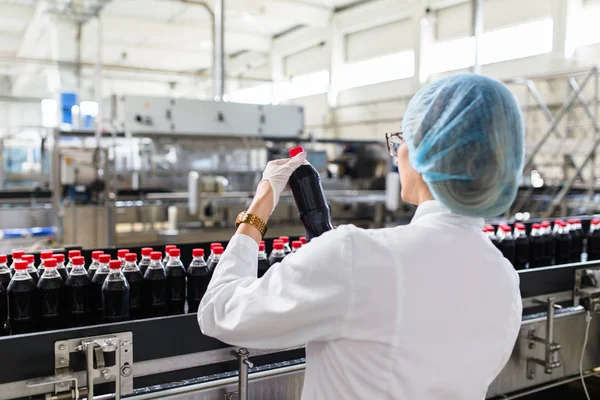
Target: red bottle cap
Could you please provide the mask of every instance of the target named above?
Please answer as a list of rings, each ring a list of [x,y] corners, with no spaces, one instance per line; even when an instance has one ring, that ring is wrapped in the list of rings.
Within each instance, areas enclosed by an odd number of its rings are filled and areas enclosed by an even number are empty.
[[[596,218],[592,219],[591,223],[594,224],[600,223],[600,218]],[[13,252],[13,256],[14,258],[14,254]]]
[[[28,263],[33,263],[35,259],[36,258],[32,255],[25,254],[27,255],[23,255],[21,258]]]
[[[192,250],[192,256],[195,257],[203,257],[204,255],[204,249],[201,248],[197,248]]]
[[[169,254],[168,253],[168,251],[171,249],[173,249],[177,247],[174,245],[166,245],[165,248],[165,253]]]
[[[27,270],[29,263],[26,261],[18,261],[16,262],[15,263],[15,269],[18,270]]]
[[[18,251],[13,251],[12,254],[13,259],[20,259],[25,253],[24,251],[16,250]]]
[[[300,241],[293,241],[292,244],[292,248],[294,248],[298,249],[302,247],[302,242]]]
[[[545,228],[552,226],[550,225],[552,224],[548,221],[543,221],[541,224],[542,227]]]
[[[483,232],[491,232],[493,233],[495,229],[494,228],[492,225],[485,225],[483,229]]]
[[[279,243],[283,243],[281,244],[285,243],[280,239],[274,239],[273,242],[273,244]]]
[[[0,254],[0,263],[6,263],[7,261],[7,255],[3,254]]]
[[[111,270],[120,269],[121,267],[121,261],[119,260],[111,260],[109,263],[109,267]]]
[[[99,262],[103,264],[106,264],[110,262],[110,255],[106,254],[103,254],[99,256]]]
[[[511,232],[511,230],[510,226],[504,225],[500,225],[499,227],[503,232],[507,232],[505,233]]]
[[[558,221],[557,221],[554,223],[562,227],[566,227],[567,225],[564,221],[560,220]]]
[[[260,243],[259,246],[259,250],[260,252],[264,252],[265,250],[265,245],[264,243]]]
[[[64,263],[65,259],[65,258],[64,254],[54,254],[53,253],[52,258],[55,258],[57,261],[57,263]],[[78,256],[79,257],[83,258],[84,257]],[[75,258],[77,257],[72,257]],[[73,260],[72,258],[71,261]]]
[[[261,240],[259,244],[265,244],[265,241],[263,240]]]
[[[289,150],[289,155],[290,157],[294,157],[299,154],[303,152],[304,152],[304,148],[301,146],[297,146],[299,147],[295,147]]]
[[[299,239],[302,243],[303,245],[307,243],[307,240],[305,236],[300,237]]]
[[[284,244],[289,243],[289,237],[285,236],[281,236],[280,235],[279,240],[283,241]]]
[[[151,256],[151,260],[161,260],[162,258],[162,253],[158,251],[153,251],[150,256]]]
[[[40,259],[45,260],[43,259],[51,258],[53,256],[53,252],[51,251],[42,251],[40,254]]]
[[[72,259],[74,257],[81,256],[81,251],[79,250],[70,250],[68,253],[69,260],[70,259]]]
[[[576,223],[580,224],[582,222],[581,219],[575,219]]]
[[[57,264],[57,260],[54,258],[48,258],[44,260],[44,268],[55,268]]]
[[[212,250],[216,247],[222,247],[221,243],[213,242],[215,243],[211,243],[210,248]]]
[[[101,254],[102,256],[103,252],[104,251],[93,251],[91,256],[93,260],[98,260]]]
[[[125,260],[128,262],[133,262],[137,261],[137,255],[134,253],[128,253],[127,255],[126,253]]]
[[[82,266],[84,265],[85,259],[85,258],[81,256],[76,256],[78,257],[73,257],[72,261],[71,259],[73,265]]]
[[[174,257],[179,257],[180,255],[180,250],[176,248],[172,248],[174,249],[169,249],[169,256]]]
[[[541,224],[537,223],[534,223],[532,226],[533,229],[540,229],[542,227]]]
[[[278,242],[274,244],[273,247],[276,250],[283,250],[284,248],[284,244],[280,242]]]
[[[124,258],[129,252],[129,250],[127,249],[119,249],[117,253],[118,258]]]
[[[219,255],[223,254],[224,250],[224,248],[222,247],[215,247],[213,251],[214,251],[214,254]]]
[[[522,223],[515,223],[515,227],[519,229],[523,229],[522,230],[526,229],[525,225]]]
[[[141,252],[142,256],[149,257],[150,255],[153,251],[153,249],[148,247],[144,247],[146,248],[142,248]]]
[[[575,219],[569,219],[568,218],[567,223],[572,224],[576,224],[577,222],[577,220]]]

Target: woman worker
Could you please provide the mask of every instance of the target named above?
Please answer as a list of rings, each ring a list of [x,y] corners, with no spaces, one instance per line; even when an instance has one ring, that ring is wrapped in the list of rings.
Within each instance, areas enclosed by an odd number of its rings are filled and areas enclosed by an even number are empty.
[[[343,225],[314,239],[297,252],[271,267],[261,279],[257,279],[257,253],[261,234],[256,223],[241,223],[220,261],[199,308],[198,317],[202,333],[231,344],[253,348],[286,348],[306,344],[306,368],[302,399],[328,399],[483,400],[488,387],[510,357],[520,326],[522,309],[517,272],[482,232],[485,217],[497,216],[508,209],[515,197],[523,166],[524,138],[522,118],[515,98],[502,83],[479,75],[456,75],[425,86],[411,99],[402,122],[402,132],[386,135],[391,155],[397,158],[404,201],[418,206],[410,225],[368,230]],[[266,223],[293,170],[305,161],[304,152],[292,159],[269,162],[247,213]]]

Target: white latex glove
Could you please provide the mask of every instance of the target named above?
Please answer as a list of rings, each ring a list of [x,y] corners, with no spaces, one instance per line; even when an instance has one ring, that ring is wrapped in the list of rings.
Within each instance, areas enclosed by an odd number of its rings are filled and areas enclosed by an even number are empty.
[[[271,186],[273,194],[273,211],[278,203],[281,195],[287,184],[292,173],[301,165],[305,162],[307,153],[303,152],[292,158],[280,159],[271,161],[266,165],[261,182],[268,181]]]

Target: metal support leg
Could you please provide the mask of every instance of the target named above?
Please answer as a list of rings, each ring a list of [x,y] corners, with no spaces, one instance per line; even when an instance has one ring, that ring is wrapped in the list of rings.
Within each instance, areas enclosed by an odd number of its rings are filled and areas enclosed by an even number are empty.
[[[536,300],[537,303],[547,305],[546,338],[541,338],[535,335],[535,330],[529,331],[530,348],[534,348],[535,342],[541,343],[545,345],[545,356],[544,360],[534,358],[530,358],[527,360],[529,365],[528,370],[528,378],[532,380],[535,376],[534,365],[543,365],[545,374],[551,374],[554,368],[558,368],[562,365],[558,357],[558,352],[562,347],[559,343],[554,343],[554,335],[555,309],[563,308],[559,305],[555,304],[555,297],[550,297],[545,301]]]
[[[248,400],[248,382],[249,368],[253,367],[253,363],[248,359],[249,353],[246,348],[240,348],[237,352],[232,350],[232,355],[238,359],[239,363],[239,369],[238,392],[238,400]]]

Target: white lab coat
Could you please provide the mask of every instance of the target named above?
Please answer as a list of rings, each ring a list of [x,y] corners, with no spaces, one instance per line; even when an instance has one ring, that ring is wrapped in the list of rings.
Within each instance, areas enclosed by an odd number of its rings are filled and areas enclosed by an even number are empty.
[[[303,399],[322,399],[483,400],[489,385],[502,369],[511,354],[520,326],[522,309],[518,276],[511,265],[482,232],[483,220],[451,214],[436,200],[421,204],[409,225],[373,230],[342,226],[315,239],[271,268],[261,279],[257,279],[257,243],[246,235],[234,235],[216,269],[199,309],[198,318],[203,333],[231,344],[253,348],[277,349],[306,344],[306,366]]]

